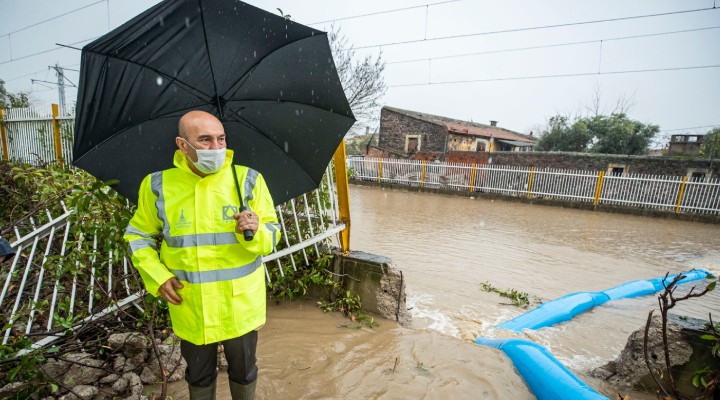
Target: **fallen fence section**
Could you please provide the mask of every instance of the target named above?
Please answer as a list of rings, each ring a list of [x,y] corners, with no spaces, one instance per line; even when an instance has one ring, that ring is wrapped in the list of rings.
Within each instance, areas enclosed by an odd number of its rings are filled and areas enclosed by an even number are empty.
[[[44,347],[64,336],[68,330],[73,330],[130,306],[141,307],[145,293],[138,274],[127,257],[118,257],[111,252],[103,254],[102,245],[105,240],[96,234],[91,238],[83,238],[81,233],[74,229],[71,217],[74,211],[66,209],[63,203],[63,214],[53,217],[49,212],[30,220],[30,225],[15,229],[16,240],[10,245],[17,252],[9,267],[0,271],[0,281],[3,285],[0,294],[0,317],[4,317],[8,327],[2,334],[2,344],[6,345],[12,335],[26,335],[32,338],[32,348]],[[271,279],[270,270],[277,268],[280,276],[284,276],[283,269],[289,264],[296,268],[296,259],[309,266],[308,249],[312,247],[320,254],[319,244],[334,248],[339,240],[336,235],[347,227],[339,218],[337,199],[332,177],[332,167],[329,167],[320,189],[306,194],[277,207],[282,233],[281,245],[264,258],[267,279]],[[48,269],[48,259],[68,254],[72,251],[80,251],[80,243],[92,243],[89,251],[85,247],[88,262]],[[40,226],[34,224],[38,217],[48,221]]]
[[[543,168],[469,164],[395,159],[349,157],[347,163],[351,180],[398,184],[423,188],[499,194],[509,196],[582,202],[597,205],[626,206],[678,213],[692,213],[720,215],[720,179],[689,180],[685,177],[636,174],[606,175],[605,172]]]

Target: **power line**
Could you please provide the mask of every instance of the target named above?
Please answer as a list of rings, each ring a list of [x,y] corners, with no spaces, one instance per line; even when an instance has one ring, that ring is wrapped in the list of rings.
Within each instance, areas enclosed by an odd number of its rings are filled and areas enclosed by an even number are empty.
[[[692,32],[705,30],[720,29],[720,26],[702,28],[646,34],[611,38],[590,40],[543,45],[504,49],[494,50],[481,52],[467,53],[419,59],[413,59],[397,61],[386,62],[386,65],[394,64],[407,63],[436,60],[452,58],[459,58],[479,55],[529,50],[547,48],[559,47],[594,43],[606,41],[614,41],[639,38]]]
[[[449,84],[472,83],[486,82],[505,81],[517,80],[540,79],[560,78],[571,77],[591,76],[604,75],[613,75],[635,73],[658,72],[666,71],[689,70],[695,69],[718,68],[720,65],[709,65],[705,66],[700,66],[680,67],[632,70],[618,71],[596,72],[564,74],[515,77],[497,78],[467,80],[449,81],[433,82],[393,85],[388,85],[388,87],[404,87],[419,86],[442,85]]]
[[[660,131],[662,132],[683,131],[684,131],[696,129],[711,128],[712,128],[720,126],[720,123],[713,125],[700,126],[683,128],[668,129],[664,129]]]
[[[333,22],[352,19],[361,18],[371,16],[384,14],[397,12],[426,7],[461,1],[464,0],[447,0],[449,1],[444,1],[433,3],[402,8],[395,9],[376,12],[334,19],[306,24],[309,25],[317,25],[329,22]]]
[[[370,45],[350,48],[341,50],[353,50],[380,47],[385,47],[423,42],[454,39],[469,37],[509,33],[565,27],[601,23],[622,21],[636,19],[648,18],[698,12],[714,10],[719,9],[710,7],[706,8],[660,13],[623,17],[595,20],[574,22],[568,23],[548,25],[507,29],[502,30],[481,32],[466,34],[437,37],[379,44]]]
[[[95,2],[79,8],[75,9],[53,17],[47,19],[30,25],[24,27],[4,34],[0,34],[0,37],[4,36],[8,36],[21,31],[37,26],[68,15],[103,2],[109,2],[109,0],[100,0]]]
[[[0,62],[0,65],[6,64],[12,62],[28,58],[42,54],[63,49],[65,47],[69,47],[66,45],[60,45],[59,47],[46,50],[34,53],[20,57],[16,58],[12,58],[9,60]],[[76,42],[69,44],[71,45],[75,45],[93,40],[99,38],[100,36],[95,37],[86,39]]]

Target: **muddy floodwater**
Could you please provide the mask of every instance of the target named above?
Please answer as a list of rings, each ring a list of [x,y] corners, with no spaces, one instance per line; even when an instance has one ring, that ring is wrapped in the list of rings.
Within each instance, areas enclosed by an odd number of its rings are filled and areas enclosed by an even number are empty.
[[[610,302],[557,326],[518,334],[493,327],[524,312],[496,294],[481,291],[481,283],[486,282],[499,289],[517,289],[547,301],[573,292],[603,290],[632,280],[653,278],[694,268],[705,268],[717,274],[720,270],[720,226],[661,219],[387,189],[351,186],[352,249],[387,256],[403,271],[414,325],[406,329],[383,319],[375,329],[351,329],[339,315],[323,314],[310,300],[268,305],[268,322],[260,336],[258,355],[260,374],[257,399],[534,399],[508,358],[498,351],[473,344],[475,337],[521,337],[542,344],[582,380],[612,399],[619,390],[584,374],[618,356],[629,335],[643,325],[649,311],[658,304],[653,296]],[[679,304],[672,312],[706,319],[709,312],[720,316],[720,290],[707,296]],[[170,385],[175,399],[188,398],[183,381]],[[219,398],[229,398],[226,375],[222,372],[219,379]],[[624,390],[633,399],[655,399],[654,395]]]

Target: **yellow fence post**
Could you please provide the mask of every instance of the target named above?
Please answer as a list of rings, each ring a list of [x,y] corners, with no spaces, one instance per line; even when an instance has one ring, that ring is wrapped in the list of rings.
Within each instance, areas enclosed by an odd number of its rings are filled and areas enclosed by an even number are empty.
[[[379,158],[378,175],[378,183],[382,182],[381,181],[382,173],[382,158]]]
[[[348,178],[346,162],[346,152],[345,143],[343,139],[334,154],[333,159],[335,174],[335,180],[338,198],[338,207],[341,221],[345,224],[345,229],[340,232],[340,242],[342,251],[346,253],[349,251],[350,239],[350,217],[349,194]]]
[[[421,185],[421,188],[424,188],[425,177],[426,169],[426,162],[424,159],[422,162]]]
[[[687,176],[684,176],[682,181],[680,187],[676,203],[676,207],[675,212],[677,214],[679,213],[682,202],[684,191],[685,185],[686,187]]]
[[[8,162],[9,159],[9,152],[6,133],[3,109],[0,108],[0,139],[2,143],[3,159]]]
[[[597,181],[595,195],[594,200],[594,204],[596,207],[599,203],[600,198],[602,191],[604,180],[605,171],[600,171],[598,174],[598,179]]]
[[[63,164],[62,147],[61,142],[60,127],[60,123],[58,119],[59,113],[59,108],[58,104],[52,104],[52,122],[53,128],[56,159],[59,165],[62,166]]]
[[[476,165],[474,162],[471,166],[471,175],[469,185],[469,192],[472,192],[474,183],[475,181],[475,177]]]
[[[527,197],[530,198],[531,196],[532,187],[534,172],[534,166],[531,166],[530,171],[528,185],[527,193]]]

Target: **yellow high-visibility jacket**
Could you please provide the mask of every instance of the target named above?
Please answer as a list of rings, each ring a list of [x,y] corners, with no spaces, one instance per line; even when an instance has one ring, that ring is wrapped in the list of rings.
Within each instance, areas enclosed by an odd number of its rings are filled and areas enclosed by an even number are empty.
[[[224,166],[216,173],[201,178],[189,168],[185,155],[177,149],[174,158],[175,168],[150,174],[142,182],[139,190],[138,207],[126,230],[124,237],[131,247],[133,264],[139,271],[148,292],[157,297],[159,287],[170,278],[177,277],[185,287],[176,291],[183,298],[180,306],[168,303],[174,332],[181,338],[195,344],[207,344],[238,337],[263,325],[266,319],[265,274],[261,256],[270,253],[279,241],[280,233],[273,202],[262,175],[248,167],[232,165],[233,151],[228,149]],[[231,167],[236,168],[244,205],[259,216],[259,227],[252,241],[245,241],[242,234],[235,234],[236,220],[231,216],[238,211],[239,201]],[[158,254],[155,238],[159,233],[163,238]]]

